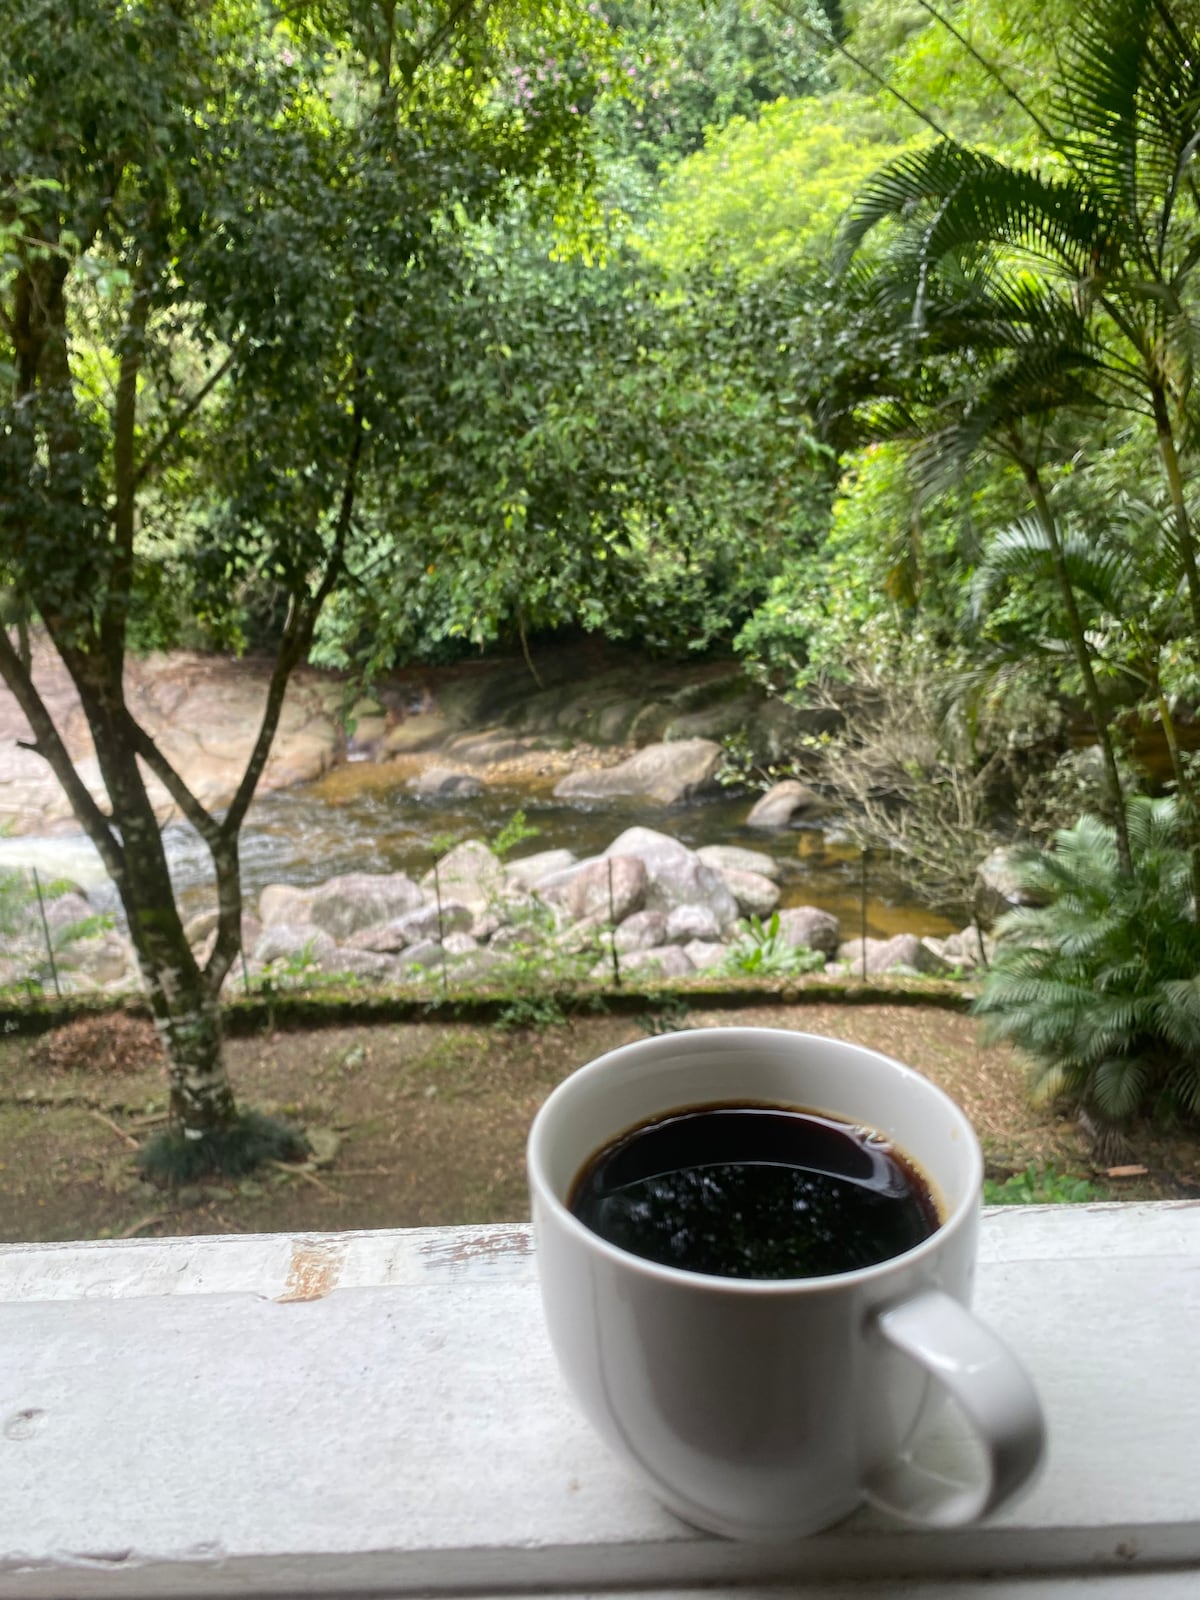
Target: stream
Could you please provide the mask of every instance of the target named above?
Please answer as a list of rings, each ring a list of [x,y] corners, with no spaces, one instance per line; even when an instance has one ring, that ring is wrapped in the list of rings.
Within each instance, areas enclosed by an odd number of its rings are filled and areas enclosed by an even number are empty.
[[[742,845],[771,855],[779,863],[783,905],[812,904],[838,915],[847,939],[862,933],[860,851],[813,826],[764,832],[742,825],[753,797],[725,794],[707,802],[669,809],[645,804],[566,802],[534,787],[491,787],[474,799],[418,801],[388,766],[365,762],[340,766],[316,782],[264,795],[251,808],[240,836],[244,900],[251,907],[269,882],[308,886],[344,873],[404,871],[419,878],[432,863],[435,838],[492,840],[519,807],[539,834],[515,847],[509,859],[563,846],[582,856],[599,853],[625,828],[639,824],[670,834],[693,848],[717,843]],[[0,867],[37,867],[44,878],[66,877],[82,886],[98,910],[118,911],[115,894],[93,845],[81,834],[0,838]],[[875,938],[904,933],[945,935],[958,925],[918,905],[873,862],[868,882],[867,933]],[[188,825],[171,823],[163,831],[173,879],[184,916],[212,903],[210,860],[200,837]]]

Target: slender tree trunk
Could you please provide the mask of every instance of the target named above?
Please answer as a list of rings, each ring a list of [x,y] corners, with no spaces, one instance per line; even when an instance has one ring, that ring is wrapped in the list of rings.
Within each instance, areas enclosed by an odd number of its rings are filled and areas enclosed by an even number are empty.
[[[1056,522],[1036,466],[1025,457],[1018,455],[1018,460],[1049,546],[1066,619],[1068,635],[1083,682],[1085,699],[1102,756],[1106,782],[1113,810],[1121,872],[1128,877],[1133,872],[1123,790],[1105,708],[1095,677],[1090,650],[1067,567]]]
[[[1185,497],[1183,478],[1165,394],[1160,384],[1151,383],[1151,395],[1158,448],[1164,468],[1171,500],[1179,554],[1185,577],[1193,626],[1196,636],[1200,639],[1200,574],[1198,570],[1195,541]]]
[[[128,732],[131,720],[121,682],[102,653],[54,640],[77,688],[92,736],[111,808],[111,820],[123,844],[121,869],[115,880],[157,1027],[167,1055],[172,1117],[186,1138],[195,1139],[231,1124],[237,1114],[223,1056],[217,984],[200,968],[186,938],[176,903],[161,833]]]

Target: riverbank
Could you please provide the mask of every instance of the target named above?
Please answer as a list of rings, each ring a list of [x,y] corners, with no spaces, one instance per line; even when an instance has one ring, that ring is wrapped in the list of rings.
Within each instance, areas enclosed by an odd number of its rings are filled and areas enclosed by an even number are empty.
[[[959,1101],[977,1128],[994,1181],[1035,1166],[1100,1184],[1113,1197],[1164,1198],[1200,1192],[1200,1159],[1193,1141],[1146,1133],[1135,1138],[1136,1163],[1149,1169],[1143,1177],[1111,1179],[1093,1167],[1076,1122],[1030,1107],[1020,1061],[1006,1046],[982,1047],[973,1018],[920,1005],[786,1006],[773,1001],[728,1012],[699,1001],[653,1003],[643,1016],[591,1015],[537,1030],[436,1023],[261,1032],[228,1041],[229,1072],[244,1103],[299,1121],[310,1133],[316,1160],[304,1171],[268,1169],[248,1179],[162,1193],[136,1176],[134,1147],[161,1125],[166,1085],[151,1026],[125,1017],[41,1038],[0,1042],[0,1240],[17,1241],[180,1234],[297,1231],[515,1221],[527,1216],[523,1163],[524,1138],[535,1109],[561,1076],[600,1053],[663,1026],[759,1025],[841,1036],[910,1061]]]

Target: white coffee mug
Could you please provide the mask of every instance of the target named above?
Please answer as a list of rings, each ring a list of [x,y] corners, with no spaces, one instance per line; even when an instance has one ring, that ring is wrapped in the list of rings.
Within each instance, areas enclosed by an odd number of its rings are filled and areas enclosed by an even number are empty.
[[[538,1113],[528,1140],[528,1168],[543,1301],[551,1342],[568,1383],[595,1429],[671,1510],[700,1528],[742,1539],[789,1539],[824,1528],[866,1502],[926,1526],[957,1527],[989,1513],[1029,1479],[1044,1452],[1044,1420],[1031,1382],[1011,1352],[966,1309],[972,1289],[983,1160],[970,1123],[946,1095],[911,1069],[870,1049],[828,1038],[767,1029],[721,1028],[681,1032],[635,1042],[592,1061],[557,1086]],[[615,1138],[649,1120],[686,1108],[733,1102],[767,1103],[822,1113],[880,1131],[918,1165],[938,1201],[941,1226],[908,1252],[866,1268],[810,1279],[758,1280],[701,1274],[655,1263],[614,1246],[581,1223],[566,1206],[572,1185],[590,1158]],[[947,1394],[958,1404],[982,1447],[978,1482],[953,1483],[914,1464],[908,1453]]]

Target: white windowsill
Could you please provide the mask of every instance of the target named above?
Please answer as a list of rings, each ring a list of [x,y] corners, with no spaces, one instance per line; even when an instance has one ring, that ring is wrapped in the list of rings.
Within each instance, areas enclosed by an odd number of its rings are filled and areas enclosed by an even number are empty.
[[[789,1549],[732,1544],[688,1529],[663,1510],[611,1460],[570,1406],[544,1337],[528,1230],[522,1226],[0,1247],[0,1596],[350,1595],[635,1593],[685,1596],[757,1589],[864,1600],[947,1600],[978,1594],[997,1600],[1183,1600],[1200,1592],[1200,1204],[998,1209],[985,1217],[976,1307],[1027,1360],[1047,1405],[1051,1442],[1047,1468],[1022,1500],[983,1527],[948,1533],[913,1532],[866,1513]]]

